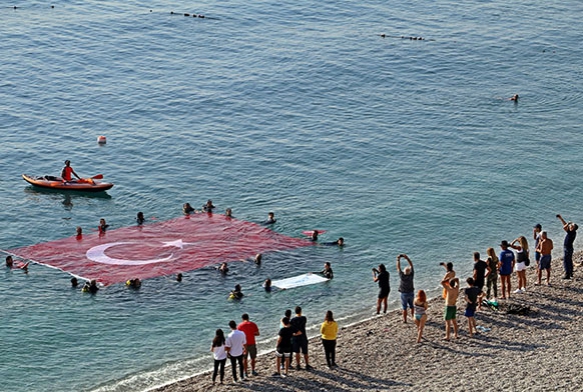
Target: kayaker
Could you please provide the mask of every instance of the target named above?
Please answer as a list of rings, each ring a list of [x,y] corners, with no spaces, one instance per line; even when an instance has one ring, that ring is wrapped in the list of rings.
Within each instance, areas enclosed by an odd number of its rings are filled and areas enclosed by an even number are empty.
[[[62,178],[64,182],[70,182],[72,179],[71,173],[72,174],[79,179],[81,179],[70,165],[70,160],[66,160],[65,162],[65,166],[62,170],[61,177]]]

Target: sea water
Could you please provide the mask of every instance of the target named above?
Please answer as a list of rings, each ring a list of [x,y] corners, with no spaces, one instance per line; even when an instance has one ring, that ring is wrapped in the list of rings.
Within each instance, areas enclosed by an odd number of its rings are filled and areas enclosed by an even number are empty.
[[[472,253],[525,234],[530,239],[533,224],[541,223],[560,250],[563,235],[556,213],[581,222],[582,183],[581,174],[582,45],[581,3],[576,1],[540,1],[410,2],[386,1],[200,2],[95,1],[21,2],[0,7],[0,220],[0,248],[9,249],[72,236],[77,225],[89,233],[103,217],[115,228],[135,224],[135,214],[142,210],[150,223],[179,216],[184,201],[199,207],[210,197],[221,212],[229,206],[237,219],[259,222],[272,210],[278,220],[273,230],[297,238],[306,229],[324,229],[323,242],[345,237],[346,247],[310,247],[265,255],[262,267],[234,261],[228,276],[220,277],[212,267],[186,273],[180,285],[169,276],[145,281],[138,292],[113,284],[92,297],[70,288],[67,274],[34,264],[27,276],[20,271],[3,271],[0,287],[0,389],[7,391],[123,391],[148,389],[207,369],[212,361],[208,349],[216,328],[228,329],[227,322],[247,312],[261,329],[260,350],[271,350],[283,310],[300,305],[314,327],[330,308],[343,325],[372,316],[377,292],[370,269],[384,262],[391,273],[391,307],[397,307],[396,255],[407,252],[416,267],[416,287],[435,295],[443,272],[438,262],[453,261],[461,278],[470,274]],[[107,193],[96,195],[43,192],[22,182],[20,174],[58,175],[66,158],[83,177],[101,173],[116,186]],[[327,283],[265,294],[260,285],[265,278],[279,279],[321,269],[330,260],[336,277]],[[241,302],[227,301],[228,293],[238,282],[246,295]],[[97,136],[106,135],[108,144],[97,145]],[[507,100],[516,93],[521,96],[517,103]]]

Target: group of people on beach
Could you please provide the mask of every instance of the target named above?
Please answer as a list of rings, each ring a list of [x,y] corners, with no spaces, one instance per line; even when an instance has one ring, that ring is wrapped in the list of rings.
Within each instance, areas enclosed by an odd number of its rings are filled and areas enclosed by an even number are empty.
[[[530,264],[530,255],[528,241],[525,236],[520,236],[510,243],[504,239],[500,244],[501,251],[498,256],[492,247],[487,249],[487,260],[482,260],[479,252],[474,252],[473,257],[474,262],[473,276],[466,278],[467,287],[463,291],[463,300],[465,304],[465,315],[468,319],[469,334],[471,338],[476,331],[475,313],[481,306],[484,297],[497,305],[497,298],[508,299],[513,294],[525,293],[527,289],[526,269]],[[413,284],[414,274],[413,263],[407,255],[403,254],[397,256],[397,270],[399,274],[399,289],[402,308],[403,322],[407,323],[407,314],[409,310],[418,328],[417,342],[421,342],[424,326],[427,319],[426,311],[428,307],[427,297],[424,290],[419,290],[415,297]],[[439,263],[447,270],[441,281],[445,303],[444,317],[445,321],[445,339],[450,340],[452,329],[455,338],[458,338],[457,305],[460,294],[460,280],[456,276],[452,263]],[[543,272],[546,271],[546,284],[550,285],[553,243],[540,223],[533,227],[533,238],[535,245],[535,257],[537,272],[537,280],[535,285],[541,285]],[[578,225],[572,222],[568,222],[558,213],[559,219],[566,234],[563,245],[564,252],[563,257],[564,279],[571,279],[573,275],[573,246],[577,233]],[[380,264],[378,268],[373,268],[373,281],[378,283],[379,287],[376,309],[376,314],[387,311],[387,301],[390,291],[389,274],[384,264]],[[518,288],[512,292],[511,275],[516,272]],[[405,259],[409,265],[405,268],[401,269],[401,259]],[[498,276],[501,284],[501,297],[498,297]]]
[[[227,359],[230,360],[233,382],[244,381],[251,376],[258,376],[256,369],[256,360],[257,354],[256,337],[261,335],[256,323],[250,321],[248,313],[244,313],[241,317],[242,321],[238,324],[233,320],[229,321],[230,332],[226,337],[223,329],[217,329],[210,348],[214,361],[214,369],[212,375],[212,381],[214,386],[218,376],[220,384],[223,384],[225,374],[224,370]],[[303,314],[301,306],[296,306],[293,318],[291,309],[286,310],[284,316],[281,320],[275,348],[275,371],[272,376],[287,377],[294,357],[296,361],[295,370],[305,369],[309,371],[313,369],[309,362],[308,347],[308,339],[306,331],[307,319]],[[326,359],[329,368],[336,367],[335,351],[338,328],[338,324],[334,319],[332,311],[328,310],[320,327],[320,333]],[[302,356],[304,361],[304,368],[301,367],[301,360]]]

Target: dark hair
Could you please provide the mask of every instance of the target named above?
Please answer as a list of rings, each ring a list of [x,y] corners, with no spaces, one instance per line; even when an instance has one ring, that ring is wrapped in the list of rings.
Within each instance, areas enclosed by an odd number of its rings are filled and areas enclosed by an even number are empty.
[[[222,346],[225,342],[224,331],[223,333],[222,329],[217,329],[216,332],[216,334],[212,342],[212,347],[218,347]]]
[[[474,259],[478,260],[479,258],[480,260],[480,253],[478,252],[474,252]]]
[[[333,312],[330,310],[329,310],[326,312],[325,319],[327,321],[333,322],[334,320],[333,316]]]
[[[232,329],[236,329],[237,325],[235,321],[233,320],[232,319],[229,323],[229,327]]]
[[[241,318],[244,320],[248,321],[249,319],[249,315],[247,313],[243,313],[245,314],[242,314]]]
[[[282,318],[282,323],[283,325],[287,325],[291,322],[290,321],[289,317],[286,317]]]
[[[379,264],[379,271],[382,272],[386,271],[386,268],[384,264]]]
[[[467,278],[466,282],[470,285],[473,286],[475,285],[475,282],[473,278],[472,277],[468,277],[470,278]]]
[[[288,318],[291,317],[292,312],[291,311],[290,309],[287,309],[284,314],[286,318],[287,316]]]
[[[449,284],[451,288],[455,288],[457,285],[457,281],[459,281],[455,278],[454,278],[449,281]]]
[[[297,314],[301,314],[302,310],[303,309],[299,306],[296,306],[295,309],[295,313]]]
[[[448,262],[446,265],[447,272],[448,271],[453,271],[453,264],[452,262]]]

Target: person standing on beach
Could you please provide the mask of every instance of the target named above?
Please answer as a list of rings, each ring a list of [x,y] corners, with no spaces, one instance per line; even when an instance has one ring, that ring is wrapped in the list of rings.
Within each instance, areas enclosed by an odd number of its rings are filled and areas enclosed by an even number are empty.
[[[510,298],[511,286],[510,277],[514,269],[515,260],[515,256],[513,252],[508,249],[509,245],[507,241],[503,240],[500,245],[502,250],[499,256],[499,266],[499,272],[501,279],[502,297],[503,299]]]
[[[560,214],[558,214],[557,217],[561,222],[563,224],[563,228],[566,233],[563,246],[564,250],[563,264],[565,276],[564,274],[563,279],[571,279],[573,276],[573,260],[572,260],[574,249],[573,243],[574,243],[577,233],[578,225],[574,223],[570,222],[566,222]]]
[[[387,302],[390,291],[390,285],[389,281],[390,275],[383,263],[378,266],[378,270],[375,268],[372,269],[373,277],[373,282],[378,282],[379,288],[379,292],[377,300],[376,315],[380,314],[381,305],[383,305],[383,313],[386,313],[387,309]]]
[[[487,262],[480,259],[480,252],[474,252],[473,256],[474,260],[473,277],[475,284],[480,290],[483,290],[485,284],[485,280],[491,273],[490,267]]]
[[[243,358],[243,362],[245,377],[248,377],[248,360],[250,356],[251,362],[251,374],[256,377],[258,374],[255,370],[256,359],[257,353],[256,342],[255,337],[260,335],[259,329],[256,323],[250,321],[248,313],[244,313],[241,317],[242,317],[242,321],[237,327],[237,329],[245,334],[246,340],[246,352]]]
[[[457,308],[456,304],[459,294],[459,278],[454,278],[450,280],[444,280],[440,283],[446,291],[446,303],[444,315],[446,332],[445,339],[449,342],[450,338],[451,327],[453,323],[454,336],[457,340],[458,336],[458,326],[456,318]]]
[[[553,241],[547,237],[547,231],[542,231],[540,240],[536,250],[541,254],[537,274],[537,281],[536,285],[540,285],[542,277],[542,270],[546,270],[546,276],[547,285],[550,285],[551,265],[552,258],[551,254],[553,247]]]
[[[529,254],[528,243],[526,237],[522,236],[514,240],[509,246],[516,250],[516,262],[515,269],[517,273],[518,279],[518,289],[513,292],[515,293],[525,293],[527,284],[526,272],[527,264],[530,264],[529,258]]]
[[[537,265],[537,270],[539,265],[540,257],[540,253],[537,249],[541,238],[542,226],[541,224],[536,224],[533,229],[533,238],[535,241],[534,247],[535,251],[535,258]]]
[[[473,333],[476,332],[475,312],[482,298],[483,293],[481,289],[475,285],[474,279],[470,277],[467,280],[468,287],[464,290],[466,305],[465,316],[468,318],[469,336],[473,338]]]
[[[446,272],[442,280],[446,280],[448,281],[454,278],[455,278],[456,274],[453,268],[453,263],[451,262],[445,263],[441,262],[440,265],[443,266],[446,270]],[[446,297],[447,293],[446,289],[443,289],[443,291],[442,296],[444,300]]]
[[[227,357],[227,353],[225,349],[225,338],[222,329],[217,329],[216,334],[212,342],[211,348],[211,352],[213,352],[214,362],[214,369],[212,377],[213,386],[215,384],[216,378],[220,369],[220,384],[223,384],[224,378],[224,370]]]
[[[413,264],[409,257],[405,254],[397,255],[397,270],[399,274],[400,278],[400,283],[398,291],[401,293],[401,300],[403,319],[403,323],[407,323],[407,309],[409,308],[411,312],[411,316],[414,317],[414,308],[413,304],[414,300],[414,273]],[[403,270],[402,271],[400,262],[401,258],[405,258],[410,265]]]
[[[240,377],[243,382],[245,380],[243,360],[243,357],[246,353],[246,345],[247,343],[245,334],[241,331],[237,330],[237,323],[232,319],[229,323],[229,325],[231,332],[227,337],[225,344],[225,349],[230,359],[232,369],[233,381],[237,383],[237,362],[239,366]]]
[[[326,361],[329,368],[337,367],[335,360],[335,351],[337,338],[338,326],[337,322],[334,320],[332,311],[328,310],[325,316],[325,319],[320,328],[321,338],[322,342],[325,352]]]
[[[498,274],[499,264],[499,260],[495,252],[494,248],[489,247],[486,252],[488,256],[487,263],[491,272],[487,276],[487,292],[486,296],[489,300],[491,292],[493,292],[495,301],[498,295],[497,288]]]
[[[302,333],[294,337],[292,341],[292,350],[295,354],[296,360],[296,369],[301,371],[300,360],[300,351],[303,353],[305,365],[305,369],[309,371],[313,367],[309,365],[308,348],[308,340],[306,330],[307,318],[302,315],[302,308],[299,306],[295,306],[295,316],[290,321],[291,325],[296,329]]]
[[[418,333],[417,339],[417,343],[421,342],[424,326],[427,320],[427,316],[426,312],[428,305],[426,294],[423,290],[419,290],[416,297],[414,301],[414,307],[415,313],[414,315],[415,319],[415,323],[417,327]]]
[[[290,324],[290,320],[287,316],[282,319],[283,326],[278,333],[278,338],[276,346],[276,375],[287,377],[290,363],[292,348],[292,338],[299,335],[302,333]],[[280,370],[281,368],[281,363],[282,357],[284,360],[284,374],[282,375]]]

